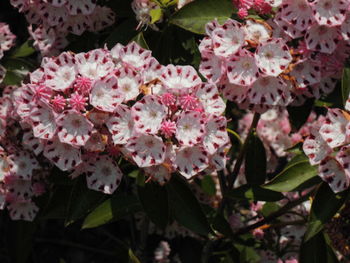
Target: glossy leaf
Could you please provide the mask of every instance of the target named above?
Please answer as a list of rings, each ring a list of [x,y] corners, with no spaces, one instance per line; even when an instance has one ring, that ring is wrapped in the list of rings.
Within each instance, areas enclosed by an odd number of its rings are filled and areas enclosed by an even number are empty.
[[[299,258],[299,262],[302,263],[334,263],[338,262],[337,257],[336,257],[334,252],[327,239],[323,233],[318,233],[318,234],[314,236],[309,240],[305,242],[303,242],[300,248]]]
[[[338,194],[335,194],[328,185],[324,181],[318,190],[312,203],[312,205],[309,219],[308,226],[305,236],[306,241],[313,237],[323,229],[325,223],[327,223],[337,212],[348,198],[349,194],[349,190],[347,190]]]
[[[138,186],[138,193],[139,199],[142,205],[144,210],[149,218],[158,226],[163,229],[165,228],[168,222],[169,216],[168,199],[167,192],[164,186],[160,186],[159,184],[153,182],[149,182],[142,186]]]
[[[278,211],[281,208],[277,203],[273,202],[266,202],[263,206],[262,211],[261,211],[264,217],[266,217],[273,213]]]
[[[149,49],[149,47],[146,41],[142,32],[139,33],[131,40],[134,41],[138,44],[143,48],[145,49]]]
[[[204,192],[209,195],[212,196],[216,194],[216,184],[212,177],[209,175],[203,176],[203,179],[201,181],[201,187]]]
[[[75,179],[77,180],[71,192],[70,197],[68,204],[66,216],[65,225],[67,226],[71,224],[77,220],[81,218],[91,211],[102,201],[104,197],[103,193],[88,189],[86,185],[85,181],[83,177]]]
[[[304,125],[308,118],[313,108],[314,100],[312,99],[307,99],[304,104],[301,106],[294,107],[292,106],[287,107],[288,112],[290,121],[294,130],[298,130],[300,129],[302,125]]]
[[[142,208],[140,203],[136,196],[132,195],[122,194],[117,194],[109,199],[105,201],[89,214],[84,220],[82,228],[84,229],[97,227],[110,222],[115,221],[127,215],[140,211]]]
[[[31,44],[28,44],[31,42],[27,41],[26,41],[19,47],[15,50],[11,56],[13,58],[25,57],[30,55],[34,53],[35,51],[35,50]]]
[[[199,34],[205,34],[205,25],[210,21],[217,19],[221,23],[227,20],[231,16],[233,8],[230,0],[196,0],[180,9],[177,13],[174,14],[170,20],[170,22],[180,27],[192,32]]]
[[[226,193],[226,196],[230,198],[237,199],[243,199],[241,200],[247,199],[255,201],[268,201],[272,202],[274,201],[278,201],[284,198],[284,196],[279,192],[274,191],[266,189],[263,188],[259,186],[254,186],[244,185],[237,188],[231,190]]]
[[[202,235],[206,235],[210,232],[210,228],[209,224],[201,207],[198,201],[189,187],[186,181],[181,177],[177,175],[173,175],[170,181],[166,185],[168,196],[170,211],[172,215],[176,220],[180,224],[191,230],[196,233]]]
[[[11,221],[6,225],[7,239],[5,244],[7,247],[11,261],[9,262],[18,263],[24,263],[28,262],[28,259],[31,253],[34,242],[33,238],[34,234],[37,229],[37,225],[35,222],[17,221]]]
[[[318,172],[316,167],[310,165],[308,161],[301,161],[288,166],[279,174],[275,177],[268,183],[263,186],[264,188],[280,192],[287,192],[295,190],[299,186],[313,177],[317,176]]]
[[[344,68],[342,78],[342,85],[341,83],[342,93],[343,105],[345,106],[346,101],[349,97],[350,89],[350,68],[348,67],[346,68]]]
[[[259,137],[255,134],[252,134],[248,140],[247,148],[247,152],[245,158],[245,174],[248,184],[255,185],[260,185],[264,183],[266,178],[266,155],[265,148]]]
[[[118,43],[125,45],[129,43],[131,39],[133,39],[137,34],[136,30],[135,30],[137,26],[137,22],[133,19],[127,19],[117,26],[108,37],[105,41],[108,47],[108,48],[112,48]]]

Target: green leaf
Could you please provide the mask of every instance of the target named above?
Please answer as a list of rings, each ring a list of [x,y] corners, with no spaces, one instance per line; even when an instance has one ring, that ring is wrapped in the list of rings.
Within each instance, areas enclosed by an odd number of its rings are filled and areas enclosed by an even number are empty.
[[[86,185],[85,178],[80,177],[76,179],[76,182],[71,192],[70,198],[68,204],[65,223],[66,226],[70,225],[90,212],[102,201],[104,197],[103,193],[88,189]]]
[[[140,261],[135,255],[131,249],[130,248],[128,252],[129,256],[129,263],[141,263]]]
[[[11,57],[14,58],[25,57],[30,55],[34,53],[35,51],[35,50],[30,43],[29,45],[30,41],[26,41],[12,53]]]
[[[140,211],[142,208],[140,203],[138,199],[135,195],[128,195],[120,193],[105,201],[89,214],[84,220],[82,228],[84,229],[97,227],[110,222],[115,221],[127,215]]]
[[[306,241],[313,237],[323,229],[325,223],[327,223],[337,212],[342,206],[347,199],[349,195],[349,189],[336,195],[331,189],[326,182],[323,182],[318,190],[312,203],[308,225],[307,230],[305,236]]]
[[[281,208],[277,203],[273,202],[267,202],[263,205],[262,212],[263,216],[266,217],[273,213],[277,211]]]
[[[288,112],[290,121],[294,130],[296,130],[296,131],[300,129],[302,125],[304,125],[308,118],[312,110],[314,104],[314,100],[313,99],[309,99],[301,106],[296,107],[292,106],[287,107]]]
[[[231,227],[229,223],[227,221],[222,215],[218,214],[214,217],[212,224],[213,229],[214,229],[227,237],[232,236],[233,236],[233,232]]]
[[[117,26],[107,38],[105,41],[108,47],[108,48],[112,48],[118,43],[125,45],[129,43],[137,34],[137,30],[133,30],[137,27],[137,23],[136,20],[132,19],[127,19]]]
[[[255,185],[260,185],[264,183],[266,178],[266,155],[265,148],[259,137],[255,134],[253,134],[248,138],[247,151],[245,158],[245,174],[248,184]]]
[[[139,199],[142,205],[144,210],[149,218],[158,226],[163,229],[167,226],[169,218],[168,196],[165,187],[151,181],[147,183],[143,186],[138,186],[138,193]]]
[[[338,262],[338,261],[331,246],[329,244],[328,236],[327,238],[323,233],[318,233],[318,234],[312,237],[312,238],[305,242],[303,242],[300,248],[299,258],[299,262],[302,263],[334,263]]]
[[[135,36],[132,40],[133,41],[134,41],[142,47],[142,48],[150,50],[148,49],[150,49],[144,37],[143,32],[141,32]]]
[[[231,198],[236,199],[240,199],[244,200],[246,199],[256,201],[266,201],[271,202],[278,201],[284,198],[284,196],[279,192],[274,191],[266,189],[263,188],[259,186],[254,186],[244,185],[237,188],[231,190],[226,193],[225,196]]]
[[[151,24],[153,24],[160,20],[162,17],[163,13],[161,8],[157,8],[155,9],[151,9],[149,13],[149,14],[151,17]]]
[[[226,129],[230,136],[230,133],[236,141],[237,140],[241,146],[243,143],[242,144],[242,140],[239,134],[236,132],[228,128]]]
[[[216,184],[213,179],[210,175],[205,175],[201,181],[201,189],[207,194],[211,196],[215,195],[216,193]]]
[[[28,262],[28,259],[31,253],[33,245],[33,237],[37,228],[36,222],[16,221],[10,221],[6,226],[7,238],[4,244],[8,246],[8,249],[11,260],[10,262],[17,263],[24,263]]]
[[[268,183],[262,186],[263,188],[273,190],[279,192],[287,192],[295,190],[299,186],[310,179],[314,177],[318,174],[317,168],[309,164],[308,160],[304,160],[306,161],[301,161],[294,164],[286,167],[281,173],[276,176]]]
[[[151,0],[151,1],[156,3],[160,6],[165,7],[169,7],[169,6],[177,4],[178,0]]]
[[[136,184],[139,186],[143,187],[145,184],[145,174],[143,172],[139,172],[137,175],[136,180]]]
[[[190,3],[182,8],[176,13],[172,17],[169,22],[194,33],[201,34],[205,34],[205,24],[215,19],[222,23],[228,19],[231,15],[233,10],[233,6],[229,0],[197,0]]]
[[[346,101],[349,97],[350,87],[350,69],[349,67],[345,67],[343,71],[341,87],[342,89],[342,94],[343,104],[345,107]]]
[[[19,58],[6,58],[2,63],[2,64],[6,69],[6,74],[4,79],[3,82],[5,85],[20,85],[21,81],[27,76],[27,74],[35,68],[35,65],[31,64],[27,58],[26,60]]]
[[[178,175],[174,174],[171,179],[166,185],[168,196],[170,211],[178,223],[182,225],[196,233],[202,235],[207,235],[211,230],[209,224],[201,207],[198,201],[189,187],[188,183]]]

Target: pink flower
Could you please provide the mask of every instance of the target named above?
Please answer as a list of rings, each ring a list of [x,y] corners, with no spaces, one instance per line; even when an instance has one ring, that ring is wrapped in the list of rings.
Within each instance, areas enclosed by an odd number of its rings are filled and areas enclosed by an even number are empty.
[[[186,94],[186,95],[181,96],[179,100],[180,106],[185,110],[192,110],[196,108],[197,108],[198,104],[198,99],[194,96],[190,94]]]
[[[72,108],[73,109],[77,111],[85,111],[85,108],[87,104],[87,98],[83,96],[78,93],[73,93],[75,94],[72,94],[69,100],[69,102]]]
[[[165,93],[161,95],[161,100],[164,105],[168,107],[174,105],[176,101],[176,97],[171,93]]]
[[[77,78],[76,78],[74,86],[75,91],[77,91],[79,93],[84,95],[89,93],[91,89],[91,85],[92,83],[91,79],[84,77],[79,77]]]
[[[176,129],[176,124],[175,122],[166,120],[167,121],[164,121],[161,125],[161,126],[160,130],[163,135],[168,138],[172,136],[174,133],[175,135]]]
[[[54,109],[59,112],[64,110],[64,109],[66,105],[66,99],[62,96],[58,94],[58,95],[55,96],[51,101],[51,103]]]

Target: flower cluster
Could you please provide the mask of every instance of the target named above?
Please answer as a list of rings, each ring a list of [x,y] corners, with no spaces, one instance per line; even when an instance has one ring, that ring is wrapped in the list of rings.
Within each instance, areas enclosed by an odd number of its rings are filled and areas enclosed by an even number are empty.
[[[14,34],[12,34],[8,25],[4,23],[0,23],[0,59],[2,58],[4,54],[3,53],[8,50],[13,46],[14,46],[16,37]],[[5,77],[6,73],[6,69],[2,66],[0,64],[0,83],[2,82]]]
[[[161,183],[166,182],[172,173],[177,171],[185,177],[190,178],[206,169],[220,170],[225,167],[225,156],[229,142],[226,130],[226,118],[220,115],[225,111],[225,104],[219,95],[215,85],[202,82],[194,69],[190,66],[161,65],[151,55],[151,51],[145,50],[133,42],[125,46],[118,44],[110,51],[106,49],[98,49],[83,53],[76,54],[65,52],[56,57],[44,59],[40,68],[30,74],[30,83],[24,85],[16,92],[15,109],[22,122],[31,127],[33,134],[31,145],[36,155],[41,153],[63,171],[73,171],[72,177],[85,173],[89,188],[109,194],[113,193],[121,181],[122,173],[115,160],[119,155],[140,167],[153,179]]]
[[[312,165],[319,165],[319,175],[324,181],[328,183],[332,190],[337,193],[347,189],[350,185],[350,142],[349,138],[350,130],[350,117],[349,113],[340,109],[335,108],[333,109],[329,109],[326,117],[321,116],[318,120],[314,122],[310,130],[310,135],[304,140],[303,149],[309,160]]]
[[[233,0],[233,3],[238,9],[237,15],[241,18],[244,18],[248,16],[248,10],[253,9],[257,12],[261,14],[267,14],[271,12],[273,7],[278,7],[281,3],[283,1],[279,0],[275,1],[276,0]]]
[[[68,43],[66,36],[70,33],[77,35],[81,35],[85,31],[97,32],[114,23],[115,18],[115,14],[110,8],[96,5],[96,1],[92,0],[55,0],[51,1],[39,0],[11,0],[10,3],[20,11],[24,13],[30,26],[29,27],[29,32],[34,40],[34,45],[44,55],[58,54],[59,50],[65,47]]]
[[[35,204],[32,199],[44,193],[45,191],[45,179],[48,174],[48,170],[41,165],[38,160],[28,149],[33,136],[29,127],[24,124],[21,127],[18,122],[17,115],[14,109],[13,102],[17,87],[12,86],[8,86],[4,89],[2,97],[0,97],[0,188],[0,209],[7,207],[10,213],[10,217],[14,220],[23,220],[32,221],[39,209]]]
[[[283,0],[273,19],[266,21],[247,18],[243,23],[230,19],[221,25],[215,20],[206,25],[206,36],[202,41],[199,48],[202,56],[200,71],[211,83],[215,83],[221,87],[221,91],[228,100],[232,100],[244,108],[250,107],[258,111],[262,112],[269,108],[288,105],[292,102],[296,105],[301,104],[309,97],[319,98],[323,93],[328,94],[333,90],[340,76],[350,50],[347,21],[349,16],[346,9],[349,5],[348,1],[339,1],[335,2],[326,0],[309,2],[305,0],[292,1]]]

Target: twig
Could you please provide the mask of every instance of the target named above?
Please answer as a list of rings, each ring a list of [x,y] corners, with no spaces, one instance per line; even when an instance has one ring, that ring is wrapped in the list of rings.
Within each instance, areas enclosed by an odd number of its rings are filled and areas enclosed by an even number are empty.
[[[301,197],[301,198],[291,202],[287,204],[277,211],[268,216],[254,224],[248,226],[240,229],[234,234],[237,235],[241,235],[249,232],[250,231],[260,227],[272,221],[282,215],[289,210],[299,205],[305,201],[308,200],[309,196],[311,196],[314,191],[310,191],[309,193]]]
[[[228,178],[228,189],[232,189],[234,182],[239,173],[240,169],[242,164],[247,150],[248,142],[253,133],[257,126],[258,122],[260,118],[260,114],[258,113],[254,113],[253,121],[252,122],[250,127],[246,138],[240,151],[238,156],[232,173]]]

